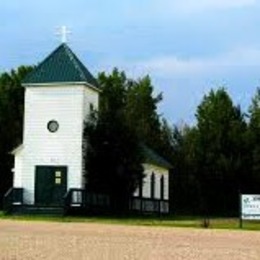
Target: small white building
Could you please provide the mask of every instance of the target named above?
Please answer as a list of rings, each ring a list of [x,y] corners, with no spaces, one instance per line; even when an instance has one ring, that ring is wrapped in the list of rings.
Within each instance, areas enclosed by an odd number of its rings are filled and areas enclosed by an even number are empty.
[[[133,199],[132,208],[139,211],[152,212],[157,211],[155,212],[168,213],[169,211],[169,172],[172,167],[170,163],[158,154],[155,151],[144,145],[142,145],[142,149],[145,160],[143,164],[144,172],[145,176],[140,186],[133,195]]]
[[[23,83],[25,90],[25,100],[23,144],[13,151],[15,157],[14,178],[13,188],[22,190],[23,194],[23,199],[22,204],[27,205],[55,206],[64,204],[63,197],[71,189],[84,189],[85,185],[85,181],[83,171],[83,134],[84,122],[91,109],[98,109],[99,97],[99,89],[96,81],[92,75],[65,43],[63,43],[38,65],[35,70],[27,76]],[[148,160],[144,165],[146,176],[144,182],[142,191],[145,198],[163,198],[168,201],[169,195],[168,178],[170,165],[164,162],[163,164],[153,163]],[[155,176],[155,184],[154,195],[150,192],[151,185],[150,181],[152,172]],[[163,196],[160,190],[160,182],[162,175],[164,178],[164,183]]]

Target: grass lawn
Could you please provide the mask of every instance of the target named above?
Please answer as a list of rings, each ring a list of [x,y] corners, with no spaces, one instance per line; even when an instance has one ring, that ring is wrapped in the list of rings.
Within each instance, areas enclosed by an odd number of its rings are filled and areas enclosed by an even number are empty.
[[[202,228],[203,219],[199,217],[165,217],[159,218],[147,216],[140,217],[113,217],[109,216],[91,217],[78,217],[68,216],[64,217],[50,216],[32,216],[28,215],[18,216],[5,216],[1,210],[0,213],[0,219],[37,221],[67,222],[100,223],[113,224],[132,225],[160,227],[177,227],[198,228]],[[210,229],[226,229],[239,230],[239,220],[235,218],[211,218],[209,226]],[[260,221],[243,221],[243,230],[260,230]]]

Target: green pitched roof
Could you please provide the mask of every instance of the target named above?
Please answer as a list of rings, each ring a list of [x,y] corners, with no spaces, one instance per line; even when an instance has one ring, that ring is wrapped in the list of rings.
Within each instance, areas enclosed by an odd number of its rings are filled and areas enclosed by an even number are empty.
[[[151,164],[168,169],[171,169],[173,166],[165,159],[155,152],[155,151],[143,144],[141,144],[141,149],[142,149],[145,161],[145,163]]]
[[[96,80],[88,70],[77,57],[67,45],[64,43],[57,48],[45,59],[24,79],[23,84],[33,84],[56,83],[60,83],[64,82],[69,83],[77,82],[88,83],[96,87],[98,86]]]

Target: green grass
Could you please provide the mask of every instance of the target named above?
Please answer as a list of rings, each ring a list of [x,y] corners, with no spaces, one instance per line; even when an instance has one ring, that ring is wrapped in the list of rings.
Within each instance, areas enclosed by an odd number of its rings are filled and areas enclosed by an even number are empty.
[[[91,217],[75,217],[69,216],[65,217],[47,216],[32,216],[28,215],[18,216],[5,216],[0,210],[0,219],[18,220],[29,221],[47,221],[54,222],[77,223],[98,223],[111,224],[130,225],[141,226],[164,227],[174,227],[197,228],[202,228],[203,219],[199,217],[176,217],[178,218],[170,217],[158,218],[146,216],[144,217],[113,217],[109,216]],[[239,230],[239,223],[238,219],[234,218],[210,218],[210,224],[209,229],[220,229]],[[260,230],[260,221],[244,221],[243,226],[243,230]]]

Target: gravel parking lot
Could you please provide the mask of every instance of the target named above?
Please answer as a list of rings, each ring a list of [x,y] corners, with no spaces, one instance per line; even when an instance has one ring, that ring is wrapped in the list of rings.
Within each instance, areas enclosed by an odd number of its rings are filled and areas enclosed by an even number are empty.
[[[253,259],[260,260],[260,232],[254,231],[204,230],[200,229],[149,227],[83,223],[65,223],[0,220],[0,259],[10,260],[19,259],[96,259],[164,259],[215,260],[223,259],[232,260]]]

